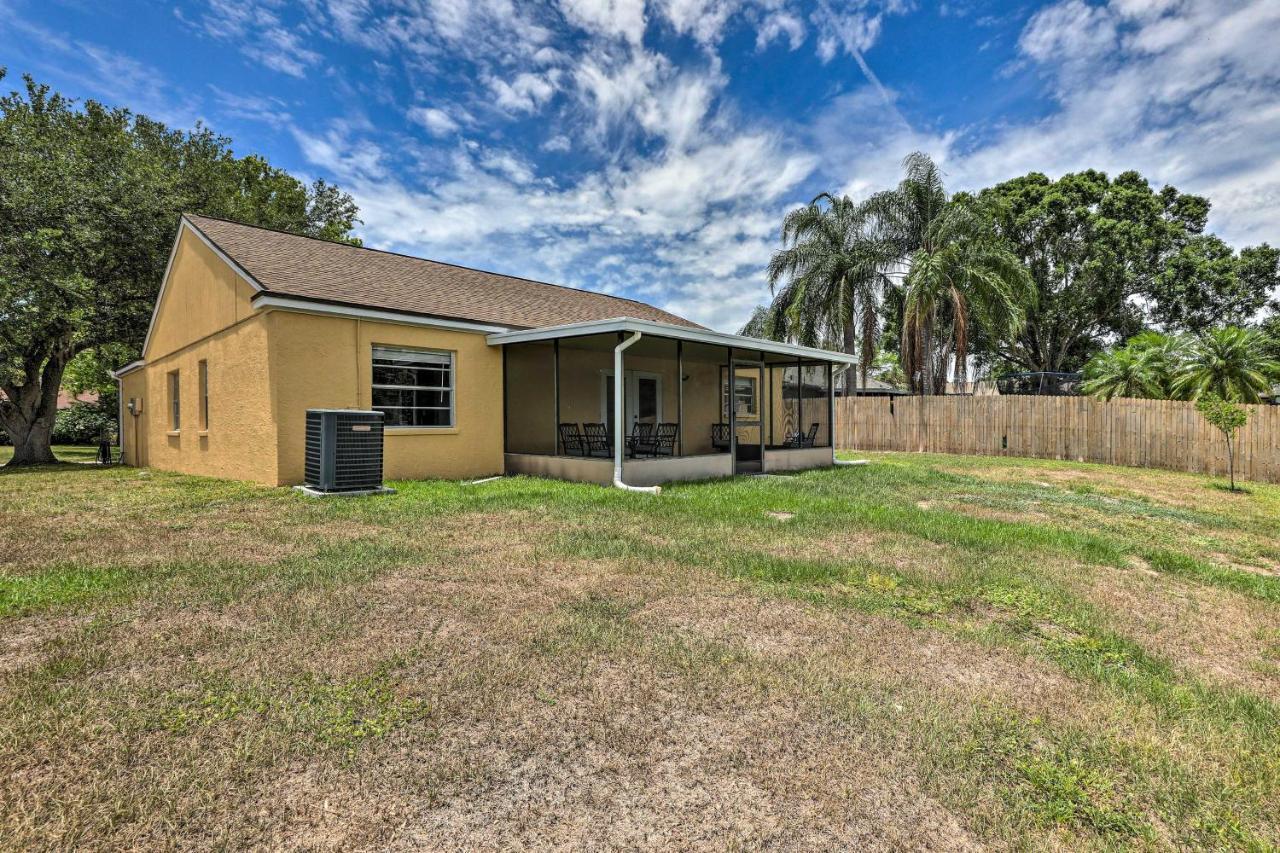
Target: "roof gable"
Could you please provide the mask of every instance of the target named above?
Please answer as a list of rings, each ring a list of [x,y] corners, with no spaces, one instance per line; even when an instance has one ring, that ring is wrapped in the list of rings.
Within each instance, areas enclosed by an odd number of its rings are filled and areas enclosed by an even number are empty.
[[[638,301],[392,253],[325,241],[191,214],[183,217],[266,293],[337,304],[522,328],[601,320],[623,316],[696,328],[703,328],[683,318]]]

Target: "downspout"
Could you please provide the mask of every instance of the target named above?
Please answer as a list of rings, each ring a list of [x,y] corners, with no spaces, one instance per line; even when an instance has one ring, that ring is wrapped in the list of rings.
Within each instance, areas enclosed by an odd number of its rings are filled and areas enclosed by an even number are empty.
[[[124,413],[123,382],[122,377],[115,376],[117,387],[117,441],[120,458],[120,463],[124,464],[125,440],[124,432],[125,430],[123,417]]]
[[[661,488],[657,486],[649,487],[640,487],[628,485],[623,482],[623,467],[625,440],[624,408],[625,392],[625,382],[623,368],[623,352],[642,337],[641,332],[636,331],[626,340],[619,343],[614,350],[614,465],[613,486],[628,491],[659,495]]]

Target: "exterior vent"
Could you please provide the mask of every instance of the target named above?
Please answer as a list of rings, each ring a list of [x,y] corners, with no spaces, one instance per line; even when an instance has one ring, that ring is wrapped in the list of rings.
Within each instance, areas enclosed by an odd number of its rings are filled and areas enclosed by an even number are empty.
[[[305,481],[307,486],[319,492],[375,491],[381,489],[383,470],[383,413],[378,411],[320,409],[306,411],[306,438]]]

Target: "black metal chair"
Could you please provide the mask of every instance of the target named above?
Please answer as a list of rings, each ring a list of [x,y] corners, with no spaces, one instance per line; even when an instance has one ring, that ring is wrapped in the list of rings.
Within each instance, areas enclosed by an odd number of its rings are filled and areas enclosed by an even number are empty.
[[[674,456],[676,439],[678,432],[678,424],[668,422],[658,424],[652,435],[637,442],[635,450],[637,455],[646,455],[654,457],[667,456]]]
[[[815,422],[810,425],[808,432],[804,435],[800,436],[800,442],[799,446],[803,448],[810,448],[814,447],[817,433],[819,429],[819,423]]]
[[[668,422],[659,424],[655,433],[653,455],[657,457],[664,456],[674,456],[676,440],[679,432],[679,424]]]
[[[576,455],[583,456],[587,455],[587,443],[576,423],[560,423],[558,427],[561,449],[567,455]]]
[[[588,456],[597,456],[608,457],[612,456],[612,446],[611,437],[604,423],[583,423],[582,428]]]
[[[819,423],[815,422],[811,424],[807,433],[802,433],[798,432],[788,434],[784,442],[783,446],[787,448],[810,448],[814,446],[819,428]]]
[[[711,425],[711,443],[714,450],[718,452],[729,452],[731,445],[731,439],[729,431],[729,425],[726,423],[716,423]]]
[[[651,445],[654,431],[654,423],[636,421],[633,425],[632,431],[626,442],[628,453],[633,456],[637,456],[642,452],[642,448]]]

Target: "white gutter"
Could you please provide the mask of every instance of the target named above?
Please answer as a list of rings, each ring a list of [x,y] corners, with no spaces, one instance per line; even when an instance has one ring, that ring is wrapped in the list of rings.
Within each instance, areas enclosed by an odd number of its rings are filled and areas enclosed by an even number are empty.
[[[131,372],[145,366],[146,362],[142,359],[138,359],[128,364],[123,367],[113,371],[109,371],[109,375],[113,378],[118,379]]]
[[[620,317],[605,320],[582,322],[489,334],[486,341],[492,346],[543,341],[587,335],[640,332],[650,336],[683,340],[718,346],[731,346],[735,348],[816,361],[851,364],[856,362],[857,357],[847,354],[790,344],[635,318]]]
[[[614,349],[614,466],[613,486],[627,491],[658,495],[662,491],[660,486],[646,487],[629,486],[623,482],[623,467],[625,436],[624,413],[625,385],[623,367],[623,352],[642,337],[642,333],[636,330],[630,338],[619,343]]]

